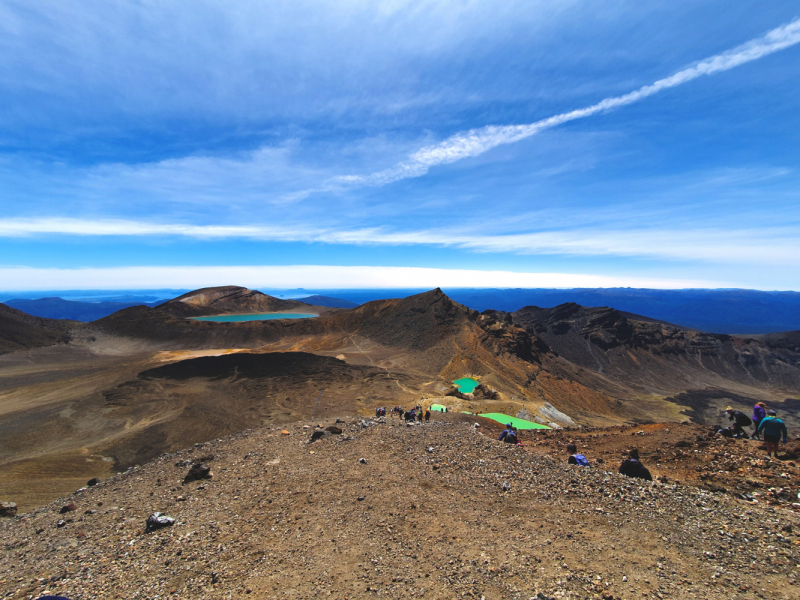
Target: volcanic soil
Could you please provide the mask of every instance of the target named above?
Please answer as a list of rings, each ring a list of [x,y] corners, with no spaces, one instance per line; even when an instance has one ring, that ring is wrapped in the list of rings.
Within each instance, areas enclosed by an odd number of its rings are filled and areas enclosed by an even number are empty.
[[[496,427],[483,419],[450,413],[434,415],[432,423],[407,426],[396,420],[364,426],[359,419],[329,420],[247,431],[169,454],[32,512],[0,523],[0,589],[7,599],[33,598],[48,592],[76,599],[117,598],[494,598],[799,598],[796,584],[800,522],[782,498],[765,493],[745,499],[682,482],[680,474],[701,465],[705,471],[723,471],[732,459],[749,470],[759,454],[757,442],[708,440],[707,428],[693,425],[641,428],[614,428],[523,434],[522,448],[496,441]],[[629,479],[615,473],[619,456],[635,442],[655,477],[667,475],[666,483]],[[793,460],[772,460],[752,469],[755,479],[766,473],[797,485]],[[571,438],[592,461],[590,468],[568,467],[563,444]],[[175,525],[145,534],[145,519],[156,510],[175,518]],[[213,478],[182,484],[193,462],[211,466]],[[310,444],[316,425],[340,427],[343,433],[330,432]],[[675,448],[679,467],[666,466]]]
[[[607,308],[588,308],[569,303],[552,309],[529,307],[511,314],[490,310],[478,313],[454,302],[438,289],[406,298],[371,302],[349,310],[309,307],[301,309],[321,314],[318,318],[234,323],[199,322],[185,317],[223,313],[298,310],[299,302],[280,300],[246,288],[230,286],[197,290],[156,307],[131,307],[89,324],[35,318],[0,306],[0,367],[0,501],[13,501],[26,511],[67,493],[91,476],[103,478],[169,452],[240,431],[336,414],[369,416],[375,406],[443,402],[453,411],[498,412],[556,425],[589,427],[687,421],[709,425],[718,422],[725,405],[749,412],[758,400],[777,410],[792,431],[800,424],[800,333],[742,337],[690,331]],[[453,380],[464,376],[479,378],[482,392],[472,397],[446,396]]]

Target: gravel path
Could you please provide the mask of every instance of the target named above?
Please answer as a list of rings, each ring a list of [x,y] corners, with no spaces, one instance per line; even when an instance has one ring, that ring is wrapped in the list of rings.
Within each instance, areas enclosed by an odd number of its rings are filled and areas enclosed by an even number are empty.
[[[800,523],[790,508],[746,501],[695,486],[643,482],[616,475],[610,462],[587,468],[567,467],[563,456],[548,458],[534,443],[522,448],[503,444],[465,422],[440,421],[408,427],[392,422],[363,428],[358,421],[340,425],[345,431],[308,443],[314,424],[298,422],[289,428],[249,431],[166,456],[36,511],[0,522],[0,597],[23,599],[49,592],[80,600],[103,598],[486,598],[800,598],[797,580]],[[144,534],[145,519],[156,510],[176,518],[173,526]],[[212,468],[213,479],[181,484],[192,462],[204,462]],[[59,513],[72,500],[77,510]]]

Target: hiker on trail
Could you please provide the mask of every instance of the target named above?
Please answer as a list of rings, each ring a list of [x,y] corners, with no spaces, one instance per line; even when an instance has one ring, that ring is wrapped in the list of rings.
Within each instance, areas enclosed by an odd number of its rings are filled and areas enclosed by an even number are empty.
[[[640,462],[638,449],[632,448],[628,454],[628,458],[622,462],[619,468],[619,473],[628,477],[636,478],[640,478],[645,480],[652,481],[652,477],[648,469]]]
[[[513,427],[512,423],[508,423],[505,430],[503,431],[498,439],[505,442],[514,444],[518,443],[517,434]]]
[[[417,419],[420,424],[423,420],[423,412],[421,407],[420,407],[417,415]]]
[[[761,421],[757,433],[763,432],[763,436],[766,443],[767,456],[773,453],[776,459],[779,443],[782,437],[783,444],[787,444],[788,433],[785,423],[777,417],[776,411],[770,410],[765,418]]]
[[[589,462],[584,455],[578,453],[576,445],[572,443],[567,445],[567,450],[570,455],[568,459],[568,464],[582,466],[589,466]]]
[[[746,433],[743,428],[750,426],[752,422],[750,418],[740,411],[736,410],[729,406],[726,409],[730,421],[733,421],[732,429],[733,437],[749,437]]]
[[[756,439],[760,439],[760,435],[758,432],[761,421],[765,418],[766,414],[766,406],[764,402],[758,402],[754,405],[752,419],[753,422],[754,432],[751,438]]]
[[[430,409],[426,409],[424,417],[425,418],[425,422],[429,422],[430,420],[431,413]]]

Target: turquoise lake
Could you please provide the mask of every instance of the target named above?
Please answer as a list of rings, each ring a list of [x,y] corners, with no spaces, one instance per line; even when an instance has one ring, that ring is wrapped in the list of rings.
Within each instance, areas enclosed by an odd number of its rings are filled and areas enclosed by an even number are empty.
[[[466,377],[468,378],[461,378],[453,381],[453,384],[458,388],[460,392],[465,393],[472,393],[479,383],[476,379]]]
[[[284,319],[299,319],[316,317],[319,315],[307,313],[257,313],[253,314],[242,314],[224,315],[201,317],[194,317],[193,320],[203,321],[224,322],[239,322]]]

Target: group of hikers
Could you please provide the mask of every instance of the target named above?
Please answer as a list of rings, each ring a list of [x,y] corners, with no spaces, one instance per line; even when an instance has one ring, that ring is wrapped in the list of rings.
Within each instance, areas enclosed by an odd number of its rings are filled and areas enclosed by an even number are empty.
[[[638,449],[633,448],[628,451],[628,457],[621,464],[618,472],[629,477],[639,478],[647,480],[653,480],[649,471],[640,461]],[[567,452],[569,453],[568,464],[579,466],[589,466],[589,461],[584,455],[578,452],[577,447],[574,443],[567,444]],[[506,443],[519,444],[517,433],[512,423],[506,423],[506,429],[502,431],[498,439]]]
[[[402,407],[398,406],[393,407],[390,412],[392,416],[396,416],[404,420],[408,423],[430,421],[431,412],[430,409],[424,409],[419,405],[405,411]],[[380,407],[376,409],[376,417],[385,417],[387,413],[386,407]]]
[[[784,421],[778,418],[775,410],[768,410],[764,402],[757,402],[754,406],[751,418],[744,413],[729,406],[725,409],[729,419],[732,423],[728,428],[715,427],[715,431],[725,437],[762,440],[762,435],[766,446],[767,456],[773,455],[777,457],[778,447],[781,440],[786,444],[788,437],[788,432]],[[753,426],[752,434],[748,434],[743,428]]]
[[[723,436],[761,440],[762,433],[766,448],[767,456],[773,455],[777,458],[779,442],[787,443],[788,433],[785,423],[777,417],[776,411],[768,410],[764,402],[759,402],[754,406],[752,419],[740,411],[728,406],[725,410],[733,424],[728,428],[715,427],[715,431]],[[650,472],[641,462],[637,448],[633,448],[628,451],[628,456],[622,462],[618,470],[620,474],[630,477],[652,481],[652,476]],[[583,454],[578,453],[575,443],[568,443],[567,448],[568,456],[568,464],[580,466],[589,466],[589,462]],[[505,428],[499,436],[499,440],[508,443],[519,444],[517,432],[512,423],[507,423]],[[753,433],[749,436],[743,429],[753,424]]]
[[[631,448],[628,452],[627,458],[622,461],[618,470],[619,473],[628,477],[642,479],[652,481],[652,476],[649,470],[640,462],[639,452],[637,448]],[[585,456],[577,451],[577,446],[573,443],[567,444],[567,452],[569,453],[568,464],[580,466],[589,466],[589,463]]]

